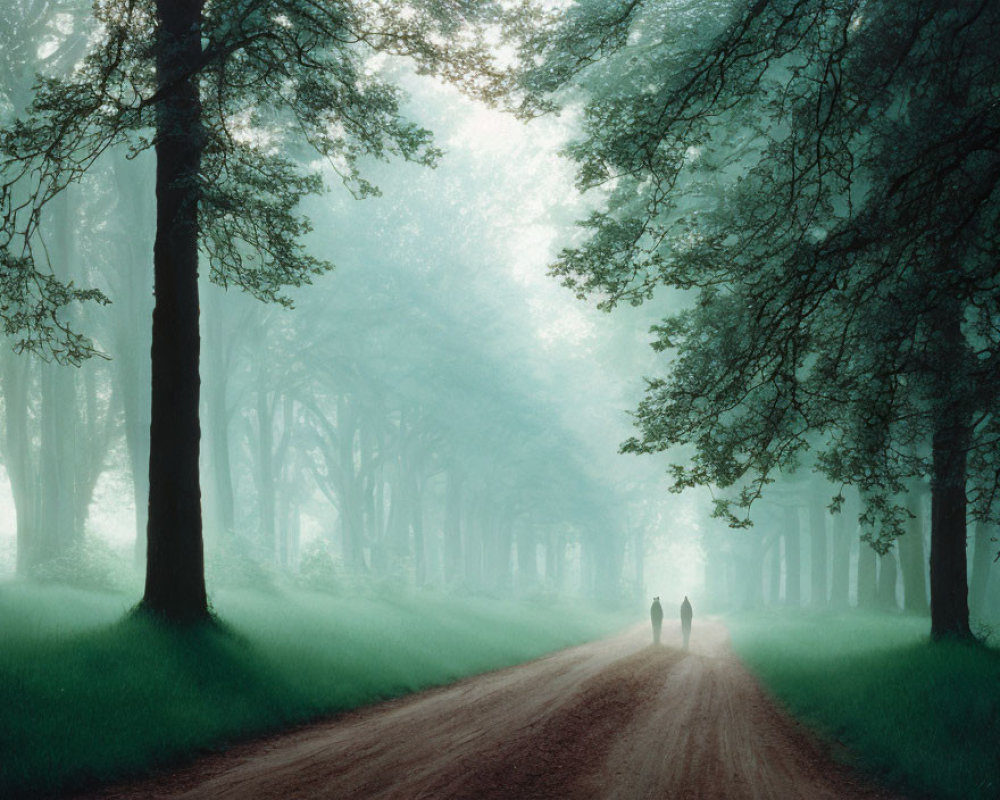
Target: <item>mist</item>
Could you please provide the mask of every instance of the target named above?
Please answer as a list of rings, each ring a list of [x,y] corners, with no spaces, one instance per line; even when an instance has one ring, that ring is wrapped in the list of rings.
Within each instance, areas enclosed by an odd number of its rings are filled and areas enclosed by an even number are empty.
[[[1000,27],[996,9],[892,10],[885,4],[642,2],[321,3],[10,0],[0,27],[0,519],[0,794],[33,797],[84,791],[179,768],[203,753],[313,722],[333,725],[314,750],[346,743],[328,785],[346,797],[735,796],[749,781],[781,795],[856,796],[837,765],[805,758],[837,730],[865,787],[945,797],[992,797],[997,703],[986,688],[999,676],[994,632],[1000,623],[997,267],[992,41]],[[723,757],[690,743],[711,741],[763,768],[760,775],[681,776],[663,765]],[[253,749],[251,792],[312,796],[304,782],[282,783]],[[942,702],[955,726],[973,715],[965,741],[943,742],[952,723],[933,722],[941,680],[958,687]],[[229,765],[197,773],[205,797]],[[742,723],[706,712],[729,696]],[[810,738],[796,738],[783,714],[809,721]]]
[[[334,264],[333,270],[288,293],[293,309],[261,303],[235,287],[201,282],[201,491],[210,586],[266,580],[334,585],[390,579],[404,585],[501,596],[551,593],[593,597],[612,606],[644,597],[634,537],[642,527],[647,547],[662,539],[697,545],[693,532],[655,524],[687,503],[660,492],[662,466],[617,454],[648,355],[643,331],[585,306],[544,274],[546,266],[586,205],[573,188],[571,166],[557,154],[572,131],[572,120],[553,117],[530,127],[390,62],[408,92],[409,114],[433,131],[445,152],[438,168],[369,164],[382,196],[358,200],[327,175],[332,190],[308,202],[306,248]],[[6,352],[7,425],[23,438],[23,459],[6,458],[3,547],[6,574],[54,576],[82,585],[123,582],[145,559],[149,320],[153,298],[147,260],[155,233],[148,188],[154,164],[146,156],[112,164],[67,189],[56,221],[65,231],[52,263],[60,278],[100,287],[113,302],[74,310],[73,325],[91,337],[98,354],[75,369]],[[693,585],[700,580],[697,560],[688,556],[682,579]],[[20,507],[8,486],[23,485]]]

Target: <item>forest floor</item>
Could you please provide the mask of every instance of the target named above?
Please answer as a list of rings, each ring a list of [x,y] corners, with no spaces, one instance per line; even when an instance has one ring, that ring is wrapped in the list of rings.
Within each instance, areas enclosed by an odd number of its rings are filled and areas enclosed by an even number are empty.
[[[108,788],[83,796],[91,800],[137,800],[141,798],[297,800],[362,798],[516,800],[592,798],[806,798],[810,800],[897,797],[864,781],[832,758],[829,749],[775,705],[731,652],[727,630],[719,620],[697,620],[690,651],[681,650],[679,626],[665,625],[663,646],[650,646],[648,626],[636,626],[617,636],[562,651],[545,658],[353,712],[208,756],[184,769],[141,782]]]

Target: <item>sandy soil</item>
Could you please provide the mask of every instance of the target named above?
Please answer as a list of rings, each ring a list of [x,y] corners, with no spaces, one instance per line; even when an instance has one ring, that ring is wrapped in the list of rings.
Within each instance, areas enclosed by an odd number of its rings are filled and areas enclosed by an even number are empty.
[[[689,653],[680,649],[679,625],[664,624],[664,645],[651,647],[648,626],[638,626],[617,636],[575,648],[529,663],[341,716],[282,735],[242,745],[161,778],[87,795],[93,800],[163,798],[194,800],[329,800],[365,799],[534,800],[618,798],[844,799],[893,797],[864,783],[836,764],[803,728],[778,710],[732,654],[722,623],[697,619]]]

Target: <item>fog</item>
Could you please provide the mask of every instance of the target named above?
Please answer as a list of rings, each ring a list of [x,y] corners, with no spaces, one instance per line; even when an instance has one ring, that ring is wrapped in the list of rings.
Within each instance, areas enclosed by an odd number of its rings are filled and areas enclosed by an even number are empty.
[[[654,455],[619,454],[649,377],[668,374],[676,356],[655,350],[651,325],[694,304],[694,294],[662,287],[636,307],[620,304],[605,314],[547,272],[562,250],[587,241],[576,223],[613,198],[616,183],[582,192],[566,145],[583,135],[579,94],[560,111],[525,122],[434,77],[418,76],[407,60],[373,54],[365,67],[403,89],[403,116],[430,130],[442,154],[436,167],[360,157],[360,168],[377,193],[342,185],[343,165],[292,145],[283,155],[320,171],[329,190],[301,201],[313,229],[300,237],[307,253],[323,264],[305,285],[282,290],[288,306],[257,301],[219,270],[209,246],[201,267],[201,498],[209,587],[258,580],[340,584],[392,579],[408,586],[499,596],[585,595],[607,606],[641,607],[649,595],[690,595],[706,608],[867,606],[925,613],[928,607],[929,495],[926,481],[911,484],[907,536],[889,541],[879,556],[860,538],[871,531],[857,523],[867,507],[856,491],[811,475],[816,465],[783,471],[747,514],[753,527],[734,530],[712,514],[731,492],[714,486],[672,494],[666,468],[693,455],[682,447]],[[152,275],[149,265],[155,232],[152,153],[130,157],[118,146],[45,208],[39,235],[56,278],[102,291],[111,303],[72,305],[61,318],[91,339],[96,355],[72,367],[6,349],[3,353],[5,440],[0,488],[0,568],[3,574],[133,588],[145,559]],[[41,68],[59,70],[82,29],[59,15],[30,28]],[[968,540],[976,613],[987,618],[1000,608],[998,580],[989,581],[990,527]],[[24,52],[10,71],[9,115],[26,99],[31,59]],[[615,95],[613,60],[588,88],[593,95]],[[842,514],[828,508],[844,492]]]
[[[150,773],[257,736],[275,736],[163,780],[163,796],[526,797],[677,796],[996,797],[1000,605],[1000,143],[999,3],[689,0],[101,0],[7,0],[0,18],[0,647],[0,796],[51,796]]]
[[[288,294],[295,308],[263,304],[236,288],[201,282],[201,485],[210,590],[268,575],[270,580],[333,585],[391,578],[405,585],[502,596],[587,595],[612,606],[640,602],[652,588],[699,593],[703,570],[698,503],[664,492],[662,461],[617,454],[653,356],[648,347],[647,312],[612,317],[577,299],[545,271],[589,204],[573,186],[573,167],[559,152],[576,126],[571,112],[526,124],[431,79],[415,76],[403,62],[383,61],[379,66],[407,89],[406,114],[433,131],[444,154],[437,168],[371,162],[365,168],[382,195],[358,200],[324,167],[330,190],[305,204],[314,230],[304,238],[308,251],[335,267]],[[25,439],[21,461],[8,449],[5,463],[29,484],[19,547],[18,512],[5,474],[0,535],[4,572],[120,588],[144,559],[149,335],[152,279],[146,264],[155,230],[148,188],[154,164],[147,154],[126,163],[119,154],[66,190],[60,220],[66,256],[52,259],[56,275],[104,290],[112,304],[74,310],[73,325],[93,338],[98,355],[73,368],[5,351],[0,358],[24,386],[15,421]],[[56,520],[72,520],[71,530],[52,531]]]

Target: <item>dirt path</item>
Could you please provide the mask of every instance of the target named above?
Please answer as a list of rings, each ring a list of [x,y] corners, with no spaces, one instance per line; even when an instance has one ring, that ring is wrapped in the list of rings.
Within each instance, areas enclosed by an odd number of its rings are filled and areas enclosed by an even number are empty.
[[[720,622],[702,620],[695,628],[690,653],[679,649],[679,628],[664,625],[664,647],[649,647],[647,626],[638,626],[618,636],[557,653],[547,658],[349,714],[265,740],[243,745],[160,779],[90,795],[95,799],[183,798],[187,800],[347,800],[351,798],[414,800],[513,800],[681,798],[805,799],[886,798],[892,796],[858,782],[828,758],[803,729],[776,708],[730,652],[726,630]]]

